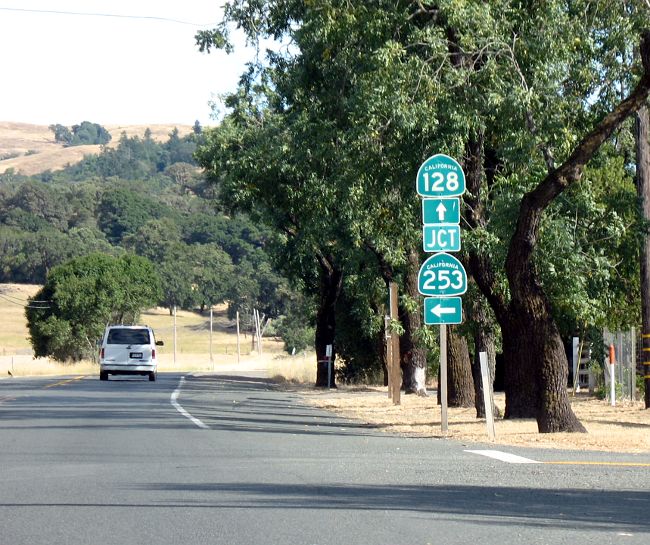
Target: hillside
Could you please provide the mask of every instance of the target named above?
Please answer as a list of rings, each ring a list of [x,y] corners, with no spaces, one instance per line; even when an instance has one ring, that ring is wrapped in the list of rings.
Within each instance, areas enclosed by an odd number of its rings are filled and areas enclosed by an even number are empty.
[[[27,175],[32,175],[49,170],[60,170],[69,164],[73,164],[79,161],[86,155],[99,153],[100,145],[92,145],[65,147],[54,140],[54,135],[46,125],[37,125],[22,123],[0,121],[0,158],[14,155],[18,156],[0,160],[0,174],[11,168],[18,172]],[[165,141],[172,130],[177,127],[181,137],[192,132],[192,127],[187,125],[159,124],[161,125],[104,125],[113,138],[109,145],[116,145],[123,131],[129,136],[143,136],[147,128],[151,130],[152,138],[159,141]]]

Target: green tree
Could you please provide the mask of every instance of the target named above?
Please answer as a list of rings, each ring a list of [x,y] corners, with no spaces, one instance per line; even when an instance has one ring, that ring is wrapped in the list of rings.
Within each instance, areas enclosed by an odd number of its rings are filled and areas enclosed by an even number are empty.
[[[78,145],[103,145],[108,143],[112,138],[109,132],[105,128],[98,124],[87,121],[83,121],[81,124],[72,126],[72,139],[69,144],[73,146]]]
[[[146,259],[130,255],[116,258],[101,254],[90,254],[70,261],[53,269],[49,274],[43,288],[31,299],[32,303],[25,309],[32,346],[37,357],[49,356],[59,361],[75,361],[92,356],[106,324],[115,321],[136,321],[141,310],[155,304],[160,297],[160,282],[152,264]]]
[[[324,229],[323,236],[347,246],[346,239],[371,247],[384,271],[402,267],[407,294],[412,298],[416,263],[418,203],[413,190],[414,169],[435,150],[462,158],[468,172],[465,220],[471,231],[464,259],[500,323],[508,372],[506,416],[536,416],[540,431],[582,431],[566,399],[566,360],[551,301],[543,288],[540,272],[546,263],[538,249],[547,210],[566,189],[579,180],[586,165],[621,122],[645,100],[648,92],[648,42],[642,41],[643,74],[628,99],[621,101],[607,82],[625,80],[630,90],[635,80],[621,54],[647,21],[647,7],[636,1],[630,13],[611,1],[562,3],[456,2],[434,6],[416,2],[343,3],[331,0],[314,3],[278,1],[227,3],[226,22],[235,22],[254,39],[261,35],[292,38],[295,54],[271,54],[268,67],[244,76],[239,93],[230,97],[233,125],[245,128],[221,141],[221,154],[230,149],[230,162],[213,163],[222,179],[237,170],[263,169],[277,180],[296,180],[286,191],[280,191],[273,204],[294,220],[309,217],[309,211],[289,207],[300,196],[315,200],[308,182],[336,197],[346,219],[348,235]],[[196,36],[202,47],[225,44],[225,27]],[[239,200],[255,196],[259,177],[240,177]],[[281,158],[261,166],[246,150],[256,140],[253,132],[266,138],[266,145],[252,146],[266,158]],[[327,168],[300,169],[308,156],[312,165],[327,157]],[[403,318],[418,321],[419,313],[408,313]],[[334,212],[318,209],[329,220]]]
[[[54,133],[55,141],[64,143],[65,145],[69,145],[72,141],[73,136],[71,131],[66,127],[60,124],[53,124],[48,127]]]
[[[135,234],[147,221],[160,217],[164,214],[162,205],[136,191],[124,186],[115,186],[104,191],[98,206],[98,225],[112,243],[120,242],[126,235]]]
[[[267,223],[283,235],[279,238],[281,250],[277,260],[284,274],[301,282],[302,286],[320,293],[320,301],[316,318],[316,346],[317,358],[324,359],[327,345],[334,344],[336,313],[336,303],[340,293],[343,275],[342,255],[339,251],[335,233],[340,220],[333,203],[339,202],[333,191],[335,187],[327,183],[324,174],[330,167],[319,149],[309,154],[294,155],[289,162],[289,150],[315,148],[313,143],[319,141],[312,132],[312,127],[301,122],[295,127],[284,127],[281,117],[269,112],[259,111],[249,102],[256,97],[232,98],[236,111],[218,130],[206,131],[206,144],[197,150],[197,158],[208,170],[208,176],[219,185],[222,202],[234,209],[249,213],[254,220]],[[320,373],[316,380],[319,386],[327,386],[327,373]],[[257,121],[260,115],[266,117],[265,123],[261,126]],[[322,139],[329,138],[324,132],[318,136]],[[309,279],[305,273],[305,267],[309,267]]]
[[[83,121],[78,125],[73,125],[71,129],[59,124],[50,125],[49,129],[54,133],[55,141],[64,143],[66,146],[89,145],[100,145],[107,144],[112,138],[110,134],[105,128],[98,124],[87,121]]]

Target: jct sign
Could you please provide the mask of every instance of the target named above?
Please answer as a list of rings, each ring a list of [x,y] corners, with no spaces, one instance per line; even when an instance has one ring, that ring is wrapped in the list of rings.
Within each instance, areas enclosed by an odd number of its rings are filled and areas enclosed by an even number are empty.
[[[423,228],[423,248],[425,252],[451,252],[460,251],[461,247],[460,229],[459,225],[425,225]]]

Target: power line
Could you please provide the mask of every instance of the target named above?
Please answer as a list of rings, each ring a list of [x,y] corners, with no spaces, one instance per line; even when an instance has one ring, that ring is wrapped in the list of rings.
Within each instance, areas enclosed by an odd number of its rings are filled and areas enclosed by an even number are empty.
[[[49,305],[45,306],[36,305],[28,304],[24,304],[23,302],[19,302],[13,301],[7,296],[3,294],[0,294],[0,298],[1,298],[10,303],[19,306],[26,308],[35,309],[48,309],[53,308]]]
[[[23,299],[10,295],[6,293],[0,293],[4,298],[8,298],[23,303],[25,303],[25,299]],[[31,303],[45,303],[49,304],[53,302],[54,301],[48,300],[33,300],[29,302]]]
[[[216,23],[197,23],[170,18],[155,16],[133,15],[117,14],[93,12],[84,12],[70,11],[54,10],[32,9],[22,8],[0,7],[0,10],[7,11],[30,13],[41,13],[63,15],[88,16],[97,17],[132,19],[149,20],[167,22],[192,26],[196,26],[203,27],[212,26]]]

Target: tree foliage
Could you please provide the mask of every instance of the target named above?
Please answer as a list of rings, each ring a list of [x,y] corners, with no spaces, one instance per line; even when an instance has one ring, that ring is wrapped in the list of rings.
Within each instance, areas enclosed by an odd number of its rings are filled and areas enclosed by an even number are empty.
[[[98,124],[84,121],[77,125],[73,125],[70,129],[60,124],[49,125],[49,129],[54,133],[55,141],[61,142],[66,146],[91,145],[103,145],[108,143],[112,138],[110,134],[105,128]]]
[[[32,346],[36,357],[51,357],[59,361],[76,361],[93,356],[96,345],[107,323],[124,323],[137,321],[140,311],[153,305],[160,299],[160,281],[152,263],[143,258],[128,254],[118,258],[102,254],[90,254],[55,267],[48,275],[45,284],[30,301],[26,314]]]

